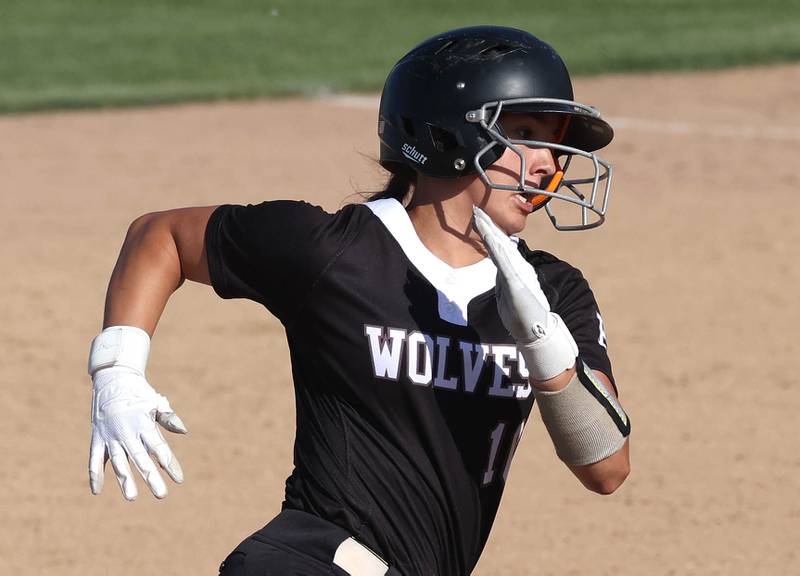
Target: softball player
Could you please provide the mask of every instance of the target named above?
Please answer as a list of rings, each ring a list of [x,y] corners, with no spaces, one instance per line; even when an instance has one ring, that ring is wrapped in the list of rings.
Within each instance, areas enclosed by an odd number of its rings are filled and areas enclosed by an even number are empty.
[[[180,434],[185,428],[168,403],[144,379],[150,337],[170,294],[186,279],[210,284],[222,298],[248,298],[261,303],[284,324],[290,348],[297,407],[294,469],[288,479],[282,513],[242,543],[222,563],[220,574],[465,575],[473,569],[488,538],[515,450],[535,400],[557,454],[587,488],[604,494],[614,491],[627,476],[629,420],[617,400],[601,317],[589,285],[576,268],[515,238],[531,213],[543,207],[559,229],[586,229],[602,223],[605,213],[612,168],[593,153],[612,140],[612,129],[593,108],[575,102],[567,70],[554,49],[524,31],[498,27],[472,27],[440,34],[415,47],[391,70],[383,92],[379,115],[380,163],[393,174],[385,190],[365,204],[347,206],[333,215],[304,202],[276,201],[253,205],[183,209],[142,216],[131,226],[109,286],[103,331],[93,342],[88,366],[93,379],[93,431],[89,467],[92,493],[102,490],[104,461],[109,458],[126,499],[135,499],[138,491],[128,462],[132,462],[157,498],[168,492],[153,459],[178,483],[184,476],[155,423]],[[551,207],[558,201],[575,207],[576,221],[563,221]],[[590,170],[571,178],[580,161]]]

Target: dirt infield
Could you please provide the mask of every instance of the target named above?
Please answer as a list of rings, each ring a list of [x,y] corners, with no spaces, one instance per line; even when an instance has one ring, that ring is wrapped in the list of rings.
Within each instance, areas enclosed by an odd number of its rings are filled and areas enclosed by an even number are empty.
[[[800,408],[797,331],[800,324],[797,207],[800,147],[800,65],[702,74],[595,78],[575,83],[579,100],[598,106],[617,128],[617,137],[605,155],[616,169],[608,223],[596,231],[579,234],[556,233],[537,215],[524,235],[531,244],[553,252],[583,269],[603,309],[611,354],[624,403],[632,416],[632,476],[616,494],[604,498],[585,491],[558,462],[536,414],[517,453],[497,523],[476,574],[589,574],[638,575],[787,574],[797,570],[800,535],[800,457],[796,419]],[[228,550],[278,512],[291,461],[294,414],[287,350],[280,324],[252,302],[219,300],[207,286],[187,285],[172,299],[156,333],[148,376],[188,424],[189,436],[170,439],[187,475],[163,502],[143,491],[135,504],[124,502],[111,476],[101,497],[90,497],[87,479],[90,385],[85,369],[89,342],[100,327],[106,283],[129,222],[142,213],[171,207],[301,197],[332,209],[353,199],[353,191],[379,188],[383,177],[371,158],[376,152],[374,99],[331,100],[234,103],[0,118],[0,242],[1,450],[0,572],[14,575],[159,574],[213,575]]]

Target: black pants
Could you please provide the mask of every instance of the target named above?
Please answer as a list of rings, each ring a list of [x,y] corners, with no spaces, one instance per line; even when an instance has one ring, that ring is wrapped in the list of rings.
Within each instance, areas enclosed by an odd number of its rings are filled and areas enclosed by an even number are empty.
[[[335,552],[339,545],[350,536],[345,530],[316,516],[296,510],[284,510],[267,525],[253,534],[236,547],[221,564],[219,574],[225,576],[349,576],[347,572],[332,563]],[[390,568],[385,576],[400,576],[398,572]]]

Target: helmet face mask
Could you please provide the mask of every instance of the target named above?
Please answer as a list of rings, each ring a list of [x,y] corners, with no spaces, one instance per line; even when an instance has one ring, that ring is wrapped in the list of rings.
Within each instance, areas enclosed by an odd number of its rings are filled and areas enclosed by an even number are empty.
[[[493,141],[477,152],[473,160],[474,169],[489,189],[508,190],[532,195],[534,211],[544,207],[554,227],[562,231],[582,230],[597,227],[604,222],[611,189],[612,166],[593,153],[562,144],[563,136],[569,125],[569,116],[563,126],[562,137],[556,141],[511,139],[507,136],[501,125],[500,119],[504,109],[515,111],[515,107],[537,105],[544,106],[554,103],[546,99],[518,99],[505,101],[486,103],[480,109],[467,112],[467,121],[479,123]],[[519,159],[518,182],[514,187],[493,182],[482,165],[481,157],[497,146],[510,149]],[[525,184],[528,171],[525,155],[520,146],[549,149],[553,155],[557,168],[556,175],[547,179],[544,187],[538,188]],[[581,207],[579,221],[564,222],[549,204],[553,198]],[[586,113],[599,115],[595,109],[572,102],[561,101],[561,103],[584,108]],[[583,164],[582,170],[569,170],[577,164]],[[580,171],[580,176],[570,178],[566,175]]]
[[[382,94],[379,119],[380,163],[392,172],[402,164],[430,177],[449,178],[477,175],[492,189],[515,191],[534,195],[535,207],[545,207],[552,222],[559,230],[576,230],[598,226],[604,220],[611,180],[611,166],[594,155],[593,151],[606,145],[613,137],[612,129],[593,108],[574,102],[570,78],[562,60],[550,46],[524,31],[496,26],[480,26],[449,31],[424,41],[400,60],[389,74]],[[513,139],[506,136],[498,122],[502,112],[563,115],[566,120],[559,142]],[[559,173],[540,190],[525,184],[526,166],[521,146],[548,148],[561,163]],[[485,171],[505,153],[507,147],[520,159],[519,183],[514,187],[493,182]],[[554,199],[580,207],[578,223],[562,223],[549,204]],[[588,167],[576,178],[566,178],[567,169],[574,175],[576,165],[583,163]]]

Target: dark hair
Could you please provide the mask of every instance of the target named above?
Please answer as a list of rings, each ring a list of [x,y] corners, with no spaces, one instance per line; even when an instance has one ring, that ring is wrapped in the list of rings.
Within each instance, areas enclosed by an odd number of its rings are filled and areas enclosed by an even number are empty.
[[[367,195],[367,199],[371,201],[391,198],[395,199],[405,206],[409,201],[417,182],[417,172],[412,168],[408,166],[400,164],[396,164],[392,173],[383,190],[373,193]]]

